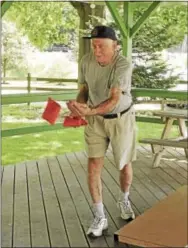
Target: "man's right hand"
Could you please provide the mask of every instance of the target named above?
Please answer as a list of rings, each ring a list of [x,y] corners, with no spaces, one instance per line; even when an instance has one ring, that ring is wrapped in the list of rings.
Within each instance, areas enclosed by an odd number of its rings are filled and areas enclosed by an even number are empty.
[[[78,106],[82,109],[89,107],[85,104],[83,103],[78,103],[78,102],[74,100],[70,100],[70,101],[66,103],[68,108],[71,112],[71,116],[79,117],[83,115],[79,112],[79,110]]]

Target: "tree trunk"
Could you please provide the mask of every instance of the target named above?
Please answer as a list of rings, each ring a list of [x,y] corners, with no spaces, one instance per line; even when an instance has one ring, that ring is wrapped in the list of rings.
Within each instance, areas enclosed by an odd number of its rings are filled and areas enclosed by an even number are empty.
[[[91,9],[90,4],[86,3],[77,2],[71,1],[72,6],[76,9],[80,18],[80,23],[79,28],[80,30],[84,30],[88,29],[86,23],[90,21],[94,26],[100,24],[97,20],[91,18],[92,15],[102,18],[106,17],[105,16],[105,10],[104,5],[96,5],[94,9]],[[84,54],[88,53],[90,50],[90,40],[86,39],[83,39],[82,36],[81,32],[79,32],[79,52],[78,61],[79,63]]]

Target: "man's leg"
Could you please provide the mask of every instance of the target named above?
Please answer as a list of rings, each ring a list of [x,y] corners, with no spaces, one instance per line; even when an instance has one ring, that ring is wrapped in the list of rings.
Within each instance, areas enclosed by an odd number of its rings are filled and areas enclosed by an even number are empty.
[[[122,194],[124,194],[125,198],[125,200],[128,200],[129,191],[132,183],[133,175],[132,164],[130,163],[126,165],[125,165],[123,169],[121,170],[120,171],[120,186]]]
[[[88,183],[89,189],[93,202],[94,211],[95,217],[94,221],[90,227],[87,233],[89,235],[95,236],[97,237],[102,235],[103,230],[107,229],[108,227],[108,223],[106,218],[105,217],[102,199],[102,191],[101,174],[104,162],[104,158],[102,157],[100,158],[89,158],[88,161]]]
[[[129,191],[132,183],[133,175],[132,165],[133,164],[129,163],[125,165],[121,171],[120,169],[120,183],[121,193],[120,198],[119,205],[121,212],[121,217],[126,220],[127,219],[134,219],[135,217],[135,215],[132,209],[131,205],[129,201]]]
[[[104,161],[104,158],[100,157],[102,158],[89,158],[88,161],[88,184],[90,193],[94,204],[96,204],[102,202],[102,192],[101,175],[102,169]]]

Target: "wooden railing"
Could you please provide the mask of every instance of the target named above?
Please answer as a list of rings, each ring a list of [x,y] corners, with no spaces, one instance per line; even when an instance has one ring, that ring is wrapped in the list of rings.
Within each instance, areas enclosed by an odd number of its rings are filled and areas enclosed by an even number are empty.
[[[8,86],[5,84],[2,85],[2,89],[20,90],[27,90],[27,93],[31,93],[30,92],[35,90],[36,91],[61,91],[63,86],[59,87],[58,86],[50,85],[49,87],[37,86],[32,86],[32,83],[33,81],[38,82],[45,82],[52,83],[56,82],[69,83],[77,83],[78,79],[74,78],[70,79],[64,78],[50,78],[36,77],[32,77],[30,73],[29,74],[28,72],[27,77],[5,77],[1,78],[1,80],[2,82],[7,81],[24,81],[26,82],[26,86]],[[180,84],[187,84],[188,82],[180,80],[179,83]],[[69,88],[67,89],[62,89],[65,90],[69,90]]]
[[[55,100],[62,101],[66,101],[71,99],[75,99],[76,96],[78,92],[78,90],[68,90],[70,91],[53,92],[41,93],[37,93],[19,94],[3,95],[1,98],[1,104],[4,105],[15,104],[41,102],[46,102],[49,96]],[[137,89],[132,89],[132,95],[135,97],[145,97],[150,98],[152,97],[160,99],[173,99],[185,101],[187,100],[187,92],[183,91],[178,91],[154,89],[149,89],[135,88]],[[61,123],[58,123],[52,126],[47,124],[47,125],[34,126],[21,128],[12,129],[6,130],[2,130],[1,133],[2,137],[6,137],[10,136],[28,134],[39,132],[50,131],[64,128]],[[162,119],[155,117],[149,117],[137,116],[137,121],[147,122],[154,123],[162,123]]]
[[[27,93],[29,93],[32,91],[57,91],[62,90],[62,87],[58,87],[53,85],[48,86],[50,87],[36,86],[32,86],[32,81],[39,82],[45,82],[52,83],[56,82],[71,83],[77,83],[78,80],[75,78],[71,79],[63,78],[48,78],[36,77],[32,77],[30,73],[29,74],[28,72],[27,77],[5,77],[1,78],[2,83],[3,82],[10,81],[25,81],[27,85],[23,86],[8,86],[5,84],[2,85],[2,89],[5,90],[11,89],[12,90],[27,90]]]

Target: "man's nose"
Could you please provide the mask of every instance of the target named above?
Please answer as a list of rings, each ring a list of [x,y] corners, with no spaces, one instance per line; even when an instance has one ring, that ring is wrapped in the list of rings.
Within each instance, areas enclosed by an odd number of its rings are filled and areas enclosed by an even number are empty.
[[[97,56],[101,55],[101,49],[99,48],[95,48],[95,55]]]

